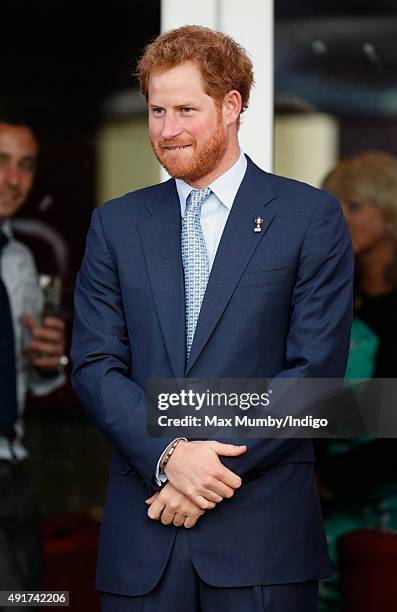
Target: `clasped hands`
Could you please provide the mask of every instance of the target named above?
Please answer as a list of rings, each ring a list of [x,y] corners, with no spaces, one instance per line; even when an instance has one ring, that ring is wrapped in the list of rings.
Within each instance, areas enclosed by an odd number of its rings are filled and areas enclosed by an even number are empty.
[[[230,444],[225,444],[215,441],[188,441],[181,440],[175,449],[166,466],[165,471],[168,481],[162,489],[149,498],[144,502],[149,506],[148,515],[152,520],[159,520],[165,525],[183,526],[187,528],[192,528],[205,511],[212,509],[225,498],[231,498],[236,490],[241,486],[241,478],[221,463],[219,456],[238,456],[247,451],[246,446],[237,446]]]

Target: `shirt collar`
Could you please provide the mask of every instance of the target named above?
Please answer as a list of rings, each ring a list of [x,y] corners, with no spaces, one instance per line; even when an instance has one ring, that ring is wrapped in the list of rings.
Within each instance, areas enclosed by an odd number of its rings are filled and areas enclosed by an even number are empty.
[[[4,232],[4,233],[9,239],[13,238],[13,234],[12,230],[11,223],[8,219],[5,219],[2,225],[0,225],[0,230]]]
[[[233,166],[208,186],[221,203],[230,210],[246,171],[247,165],[247,159],[241,150],[239,158]],[[193,187],[181,179],[175,179],[176,186],[180,202],[181,212],[182,217],[184,216],[186,204],[186,200]]]

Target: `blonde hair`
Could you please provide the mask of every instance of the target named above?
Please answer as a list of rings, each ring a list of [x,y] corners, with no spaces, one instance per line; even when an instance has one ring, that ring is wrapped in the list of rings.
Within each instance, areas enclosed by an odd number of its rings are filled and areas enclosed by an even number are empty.
[[[397,157],[388,153],[376,150],[369,150],[355,156],[340,161],[336,166],[326,177],[323,182],[323,187],[342,200],[348,200],[355,199],[373,205],[384,213],[386,220],[393,226],[393,235],[397,240]]]

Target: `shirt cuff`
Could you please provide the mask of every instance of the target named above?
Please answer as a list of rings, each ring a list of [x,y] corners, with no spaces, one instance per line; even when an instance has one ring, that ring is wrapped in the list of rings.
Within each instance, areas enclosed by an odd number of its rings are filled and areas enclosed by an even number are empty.
[[[47,395],[58,389],[66,384],[66,377],[64,373],[58,373],[54,376],[50,378],[43,376],[41,376],[39,371],[34,368],[31,368],[29,374],[29,388],[33,395],[39,397]]]

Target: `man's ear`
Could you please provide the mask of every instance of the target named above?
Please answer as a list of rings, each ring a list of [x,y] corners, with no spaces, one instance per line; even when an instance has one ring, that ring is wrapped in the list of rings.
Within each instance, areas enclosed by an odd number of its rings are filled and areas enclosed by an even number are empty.
[[[233,123],[237,123],[239,119],[242,107],[242,98],[240,93],[236,90],[231,90],[225,95],[222,106],[223,108],[223,116],[227,126]]]

